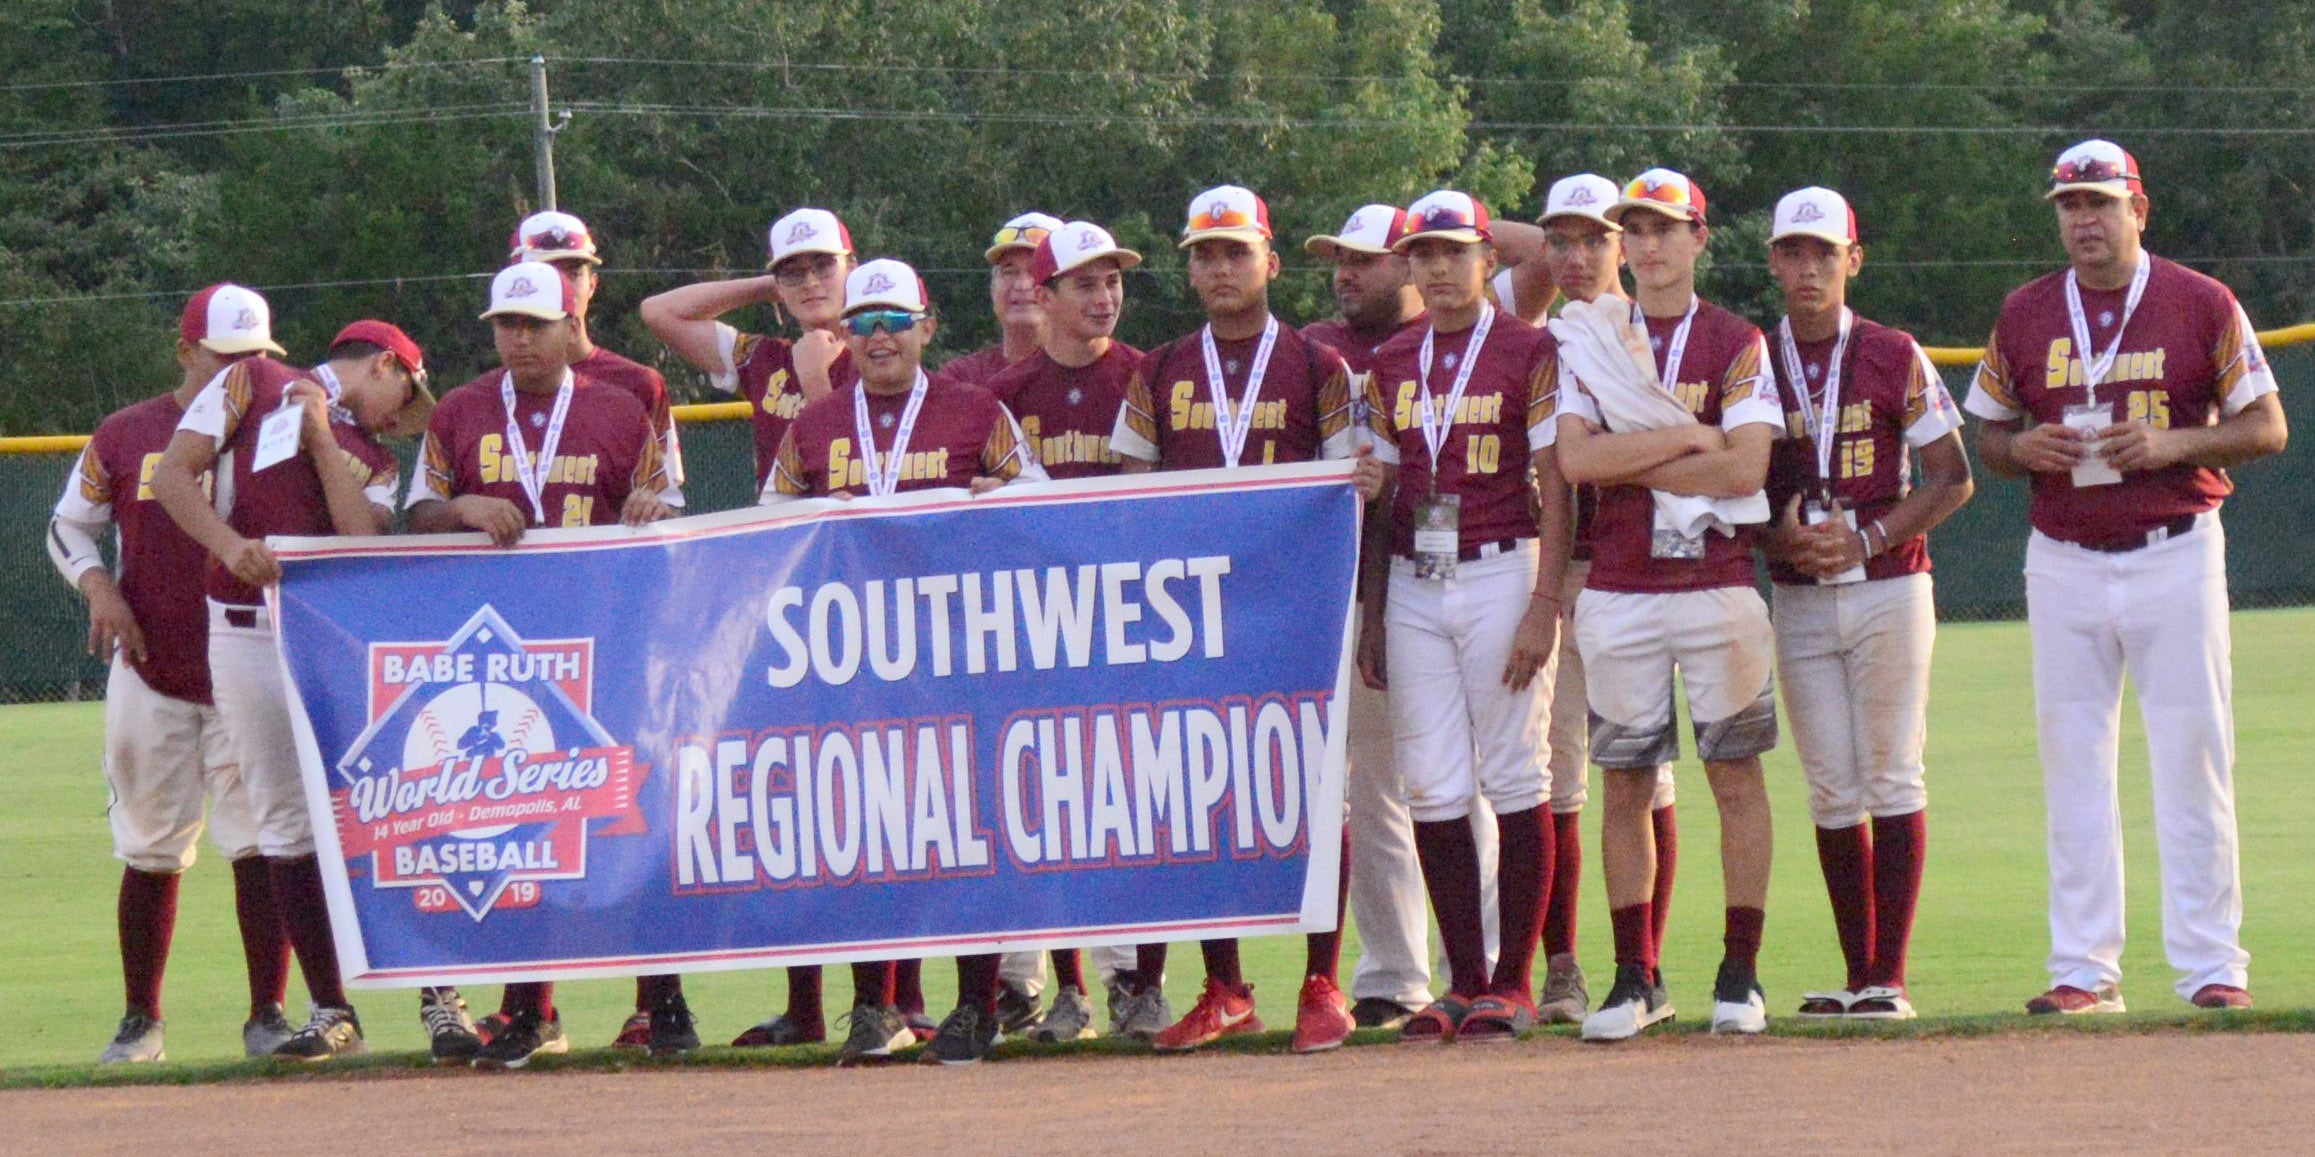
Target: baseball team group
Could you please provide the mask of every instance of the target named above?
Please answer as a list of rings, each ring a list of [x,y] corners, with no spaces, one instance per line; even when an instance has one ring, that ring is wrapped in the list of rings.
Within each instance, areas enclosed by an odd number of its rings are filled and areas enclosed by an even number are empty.
[[[1962,406],[1910,334],[1854,314],[1846,290],[1865,265],[1856,214],[1837,191],[1803,187],[1776,203],[1768,259],[1785,311],[1768,331],[1696,294],[1712,225],[1703,188],[1675,170],[1557,180],[1536,223],[1498,221],[1462,191],[1362,209],[1303,248],[1331,266],[1338,317],[1295,329],[1268,308],[1281,260],[1262,198],[1228,184],[1191,199],[1178,244],[1205,323],[1147,353],[1114,338],[1136,254],[1096,223],[1023,213],[985,249],[1000,344],[926,368],[937,319],[918,273],[894,258],[860,261],[836,213],[801,207],[770,225],[765,275],[691,284],[645,299],[640,318],[677,355],[750,405],[761,502],[1325,459],[1349,459],[1366,514],[1352,717],[1388,721],[1389,742],[1352,745],[1341,893],[1362,934],[1348,993],[1338,983],[1341,930],[1310,934],[1291,1047],[1329,1050],[1363,1026],[1423,1042],[1510,1040],[1537,1023],[1577,1023],[1585,1041],[1630,1039],[1675,1015],[1659,955],[1677,862],[1678,698],[1719,815],[1726,950],[1710,990],[1712,1032],[1761,1033],[1769,1008],[1757,974],[1773,842],[1761,757],[1778,742],[1781,685],[1839,944],[1839,981],[1798,998],[1801,1018],[1911,1018],[1905,963],[1926,853],[1925,728],[1935,617],[1927,534],[1973,493],[1962,410],[1974,415],[1977,461],[2032,488],[2025,560],[2035,708],[2048,811],[2049,984],[2029,1013],[2119,1013],[2124,931],[2117,732],[2126,674],[2143,711],[2162,874],[2162,931],[2178,994],[2199,1009],[2246,1008],[2222,505],[2231,467],[2282,450],[2287,430],[2274,379],[2244,310],[2220,282],[2143,251],[2149,201],[2134,157],[2095,139],[2058,157],[2046,193],[2069,262],[2008,296]],[[348,324],[311,369],[287,364],[258,293],[222,282],[185,305],[176,388],[106,418],[68,479],[47,537],[57,568],[88,600],[91,650],[110,659],[105,750],[126,1009],[104,1062],[163,1058],[162,985],[182,877],[202,830],[231,862],[250,993],[246,1051],[315,1061],[364,1049],[361,1023],[343,990],[264,589],[281,575],[270,537],[469,530],[511,546],[531,528],[647,523],[683,512],[684,463],[662,376],[594,343],[587,323],[602,257],[580,218],[550,210],[518,225],[483,312],[502,364],[434,400],[419,344],[384,320]],[[842,1061],[977,1062],[1006,1034],[1065,1041],[1098,1035],[1081,952],[960,956],[956,1010],[933,1022],[916,960],[854,963]],[[1091,949],[1111,1032],[1176,1052],[1262,1028],[1234,939],[1203,941],[1201,995],[1178,1017],[1163,992],[1167,945]],[[417,1008],[438,1061],[508,1069],[569,1047],[550,983],[519,983],[478,1020],[455,988],[421,989]],[[1596,1004],[1576,955],[1588,765],[1601,769],[1597,853],[1613,937],[1614,976]],[[671,1055],[700,1047],[679,976],[643,976],[615,1046]],[[784,1009],[737,1036],[740,1048],[827,1040],[819,967],[791,967]],[[723,319],[764,304],[795,336],[743,332]],[[313,1004],[302,1027],[283,1014],[293,954]],[[407,486],[386,436],[422,439]]]

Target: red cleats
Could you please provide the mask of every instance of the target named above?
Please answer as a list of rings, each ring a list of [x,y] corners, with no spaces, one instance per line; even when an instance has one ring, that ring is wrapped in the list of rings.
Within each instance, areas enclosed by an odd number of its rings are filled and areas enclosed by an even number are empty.
[[[650,1014],[646,1011],[637,1011],[626,1021],[610,1046],[614,1049],[645,1051],[650,1047],[651,1025]]]
[[[2191,996],[2191,1002],[2196,1008],[2209,1010],[2246,1009],[2253,1007],[2251,996],[2247,991],[2239,987],[2215,983],[2202,986]]]
[[[1255,1012],[1250,985],[1229,986],[1209,976],[1201,996],[1188,1014],[1153,1038],[1152,1047],[1159,1051],[1187,1051],[1196,1049],[1226,1036],[1262,1032],[1264,1026]]]
[[[2026,1006],[2027,1013],[2035,1015],[2050,1015],[2111,1014],[2125,1012],[2125,1005],[2116,985],[2102,984],[2092,991],[2069,985],[2060,985],[2029,1001]]]
[[[1314,975],[1307,978],[1301,990],[1291,1047],[1293,1052],[1303,1054],[1325,1051],[1340,1046],[1356,1026],[1349,1010],[1349,1002],[1330,977]]]

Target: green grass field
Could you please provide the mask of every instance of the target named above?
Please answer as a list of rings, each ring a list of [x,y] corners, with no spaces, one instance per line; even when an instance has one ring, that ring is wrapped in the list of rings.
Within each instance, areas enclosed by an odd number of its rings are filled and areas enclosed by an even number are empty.
[[[2045,984],[2043,804],[2035,750],[2027,640],[2023,624],[1960,624],[1941,631],[1930,725],[1931,852],[1911,970],[1913,1000],[1928,1018],[2011,1013]],[[0,1068],[23,1080],[27,1068],[88,1063],[107,1040],[122,1010],[112,911],[120,868],[110,857],[99,763],[101,707],[92,703],[0,708],[0,748],[14,806],[0,812],[0,922],[9,945],[0,1006],[15,1013],[13,1030],[0,1039]],[[2315,883],[2315,858],[2292,836],[2315,806],[2315,786],[2303,772],[2315,730],[2308,692],[2315,666],[2315,610],[2244,612],[2235,617],[2239,813],[2246,892],[2245,940],[2253,956],[2253,989],[2265,1010],[2315,1008]],[[188,878],[164,997],[172,1062],[237,1059],[245,990],[225,865],[207,848]],[[1787,747],[1768,761],[1780,840],[1761,975],[1775,1014],[1789,1009],[1801,990],[1838,983],[1841,970],[1814,853],[1799,770]],[[1681,873],[1664,965],[1677,1003],[1694,1013],[1719,957],[1718,857],[1710,796],[1692,763],[1683,768]],[[2158,877],[2136,707],[2125,705],[2122,779],[2133,928],[2124,987],[2138,1017],[2173,1020],[2181,1008],[2160,950]],[[686,984],[705,1039],[721,1042],[781,1005],[785,989],[779,972],[693,975]],[[557,997],[576,1047],[606,1044],[631,1006],[632,985],[625,980],[564,984]],[[1249,942],[1245,959],[1267,1021],[1290,1027],[1302,950],[1299,936]],[[1612,970],[1597,858],[1597,817],[1586,816],[1580,955],[1599,986]],[[409,991],[356,993],[373,1048],[412,1051],[424,1045]],[[1195,945],[1177,945],[1170,980],[1177,1007],[1186,1007],[1200,979]],[[953,969],[936,960],[925,971],[936,1018],[953,998]],[[845,971],[829,970],[829,1011],[844,1008]],[[473,1004],[495,1008],[496,988],[469,993]],[[1345,954],[1345,987],[1356,952],[1355,935]],[[293,1020],[304,997],[292,983]]]

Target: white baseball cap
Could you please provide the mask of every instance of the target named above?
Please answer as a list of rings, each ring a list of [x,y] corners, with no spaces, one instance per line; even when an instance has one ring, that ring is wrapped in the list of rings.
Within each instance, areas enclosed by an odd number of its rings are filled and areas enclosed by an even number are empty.
[[[1100,226],[1086,221],[1075,221],[1061,225],[1040,241],[1031,262],[1030,275],[1032,281],[1042,284],[1091,262],[1105,258],[1114,260],[1120,272],[1138,266],[1144,260],[1139,253],[1119,246],[1112,235]]]
[[[596,246],[584,221],[571,214],[551,210],[532,214],[521,222],[510,239],[510,261],[550,261],[579,259],[595,265],[601,265]]]
[[[1644,172],[1625,185],[1617,202],[1607,210],[1609,220],[1619,223],[1626,212],[1635,209],[1644,209],[1696,224],[1705,224],[1708,202],[1703,189],[1685,174],[1666,168],[1653,168]]]
[[[485,321],[503,315],[527,316],[547,320],[561,320],[574,314],[577,308],[575,288],[569,278],[559,268],[544,262],[526,261],[503,268],[493,279],[488,310],[479,316]]]
[[[2090,139],[2071,146],[2059,156],[2052,169],[2052,185],[2044,199],[2053,199],[2066,192],[2078,190],[2097,192],[2113,198],[2124,199],[2145,192],[2138,161],[2117,143],[2102,139]]]
[[[928,311],[925,288],[921,278],[911,266],[895,259],[883,258],[866,262],[851,270],[846,280],[844,312],[848,314],[870,308],[885,308],[920,314]]]
[[[1790,192],[1780,199],[1774,210],[1771,242],[1791,236],[1815,237],[1837,245],[1854,244],[1858,239],[1856,219],[1852,208],[1839,193],[1827,188],[1812,186]]]
[[[1062,227],[1062,221],[1047,214],[1032,211],[1017,216],[1006,222],[993,237],[991,245],[984,252],[985,261],[996,264],[1006,253],[1020,251],[1034,252],[1048,235]]]
[[[852,254],[853,249],[848,230],[832,211],[814,208],[800,208],[776,220],[767,231],[768,266],[775,266],[790,257],[802,254],[823,253],[840,256]]]
[[[181,334],[184,339],[218,354],[236,355],[262,351],[285,357],[286,353],[270,336],[270,309],[264,298],[253,290],[229,282],[213,284],[199,291],[188,301],[181,316]]]
[[[1391,244],[1405,226],[1406,212],[1396,206],[1368,203],[1350,215],[1337,234],[1321,234],[1309,238],[1304,245],[1305,252],[1324,258],[1337,258],[1343,252],[1383,255],[1392,251]]]
[[[1544,212],[1537,223],[1544,224],[1561,217],[1578,217],[1599,222],[1613,232],[1621,232],[1621,226],[1609,215],[1609,211],[1620,199],[1620,190],[1612,180],[1594,173],[1583,173],[1559,179],[1551,186],[1546,199]]]
[[[1268,240],[1273,236],[1266,202],[1247,188],[1225,184],[1202,192],[1190,202],[1186,212],[1186,222],[1177,248],[1187,249],[1199,241],[1213,239],[1232,239],[1250,242]]]
[[[1448,189],[1441,189],[1425,195],[1409,206],[1402,227],[1393,243],[1393,249],[1403,251],[1417,240],[1439,239],[1466,244],[1476,244],[1490,239],[1490,223],[1486,207],[1464,192]]]

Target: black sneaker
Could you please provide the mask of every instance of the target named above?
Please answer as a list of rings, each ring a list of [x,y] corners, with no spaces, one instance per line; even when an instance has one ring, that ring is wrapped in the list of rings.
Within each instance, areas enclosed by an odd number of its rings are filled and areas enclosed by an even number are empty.
[[[472,1066],[479,1069],[521,1069],[538,1053],[560,1054],[568,1052],[568,1043],[558,1017],[544,1018],[534,1011],[526,1010],[515,1015],[504,1029],[494,1036],[473,1058]]]
[[[1402,1027],[1417,1011],[1386,998],[1368,997],[1357,1000],[1350,1012],[1354,1022],[1360,1029],[1396,1029]]]
[[[419,1013],[430,1042],[430,1054],[437,1064],[456,1064],[470,1062],[485,1044],[474,1028],[462,997],[454,987],[422,989]]]
[[[1724,958],[1717,975],[1714,990],[1715,1006],[1709,1030],[1716,1034],[1732,1033],[1746,1035],[1758,1034],[1765,1030],[1767,1020],[1765,998],[1754,969]]]
[[[974,1004],[960,1004],[939,1026],[934,1036],[920,1055],[919,1061],[929,1064],[956,1065],[974,1064],[986,1058],[999,1036],[997,1021]]]
[[[310,1062],[325,1061],[337,1056],[360,1054],[367,1050],[356,1012],[349,1007],[327,1007],[314,1005],[311,1010],[308,1022],[273,1052],[273,1056]]]
[[[1041,1019],[1037,999],[1011,983],[1001,983],[996,1008],[996,1025],[998,1033],[1015,1036],[1022,1035]]]
[[[890,1061],[894,1051],[915,1044],[915,1036],[896,1007],[888,1005],[864,1005],[857,1005],[847,1014],[849,1028],[839,1056],[839,1067],[885,1063]]]
[[[694,1019],[683,996],[679,992],[655,1004],[649,1013],[650,1026],[648,1051],[651,1056],[670,1056],[697,1051],[701,1046]]]

